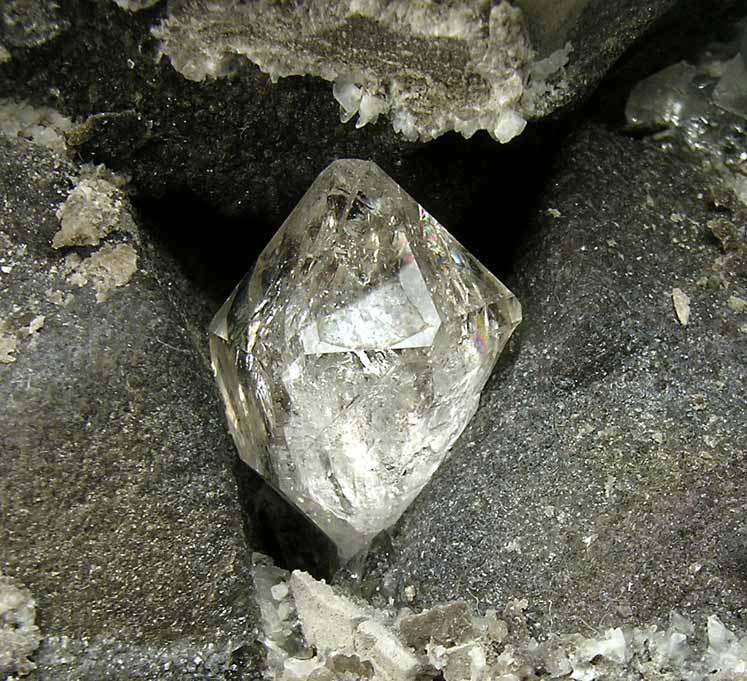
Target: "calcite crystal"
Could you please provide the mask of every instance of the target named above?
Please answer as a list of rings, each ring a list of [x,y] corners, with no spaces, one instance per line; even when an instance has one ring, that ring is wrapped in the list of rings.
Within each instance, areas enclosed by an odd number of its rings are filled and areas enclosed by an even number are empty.
[[[747,674],[747,636],[726,626],[715,614],[708,617],[704,627],[671,610],[668,625],[612,626],[584,632],[552,632],[538,643],[528,626],[527,600],[509,600],[500,614],[490,608],[480,615],[466,602],[456,601],[440,604],[418,613],[406,608],[381,609],[354,599],[339,586],[330,586],[297,569],[291,573],[275,567],[267,557],[254,553],[254,592],[261,611],[261,642],[266,651],[267,671],[264,677],[278,681],[412,681],[432,678],[447,681],[509,681],[521,679],[562,679],[566,681],[621,681],[632,679],[742,681]]]
[[[306,75],[333,82],[332,94],[339,103],[342,122],[355,118],[359,128],[386,116],[395,130],[410,140],[430,140],[452,130],[469,137],[482,128],[499,142],[507,142],[524,131],[528,118],[538,117],[550,102],[563,96],[569,87],[563,76],[572,49],[569,42],[540,59],[532,45],[521,8],[507,1],[461,0],[450,2],[399,0],[305,0],[297,2],[246,2],[242,0],[172,0],[168,15],[152,32],[160,42],[160,51],[183,76],[194,81],[228,76],[236,70],[237,56],[245,56],[273,79]]]
[[[225,404],[229,426],[241,457],[333,540],[344,560],[362,550],[378,532],[392,525],[426,484],[478,407],[479,396],[505,343],[522,318],[516,298],[407,193],[372,162],[339,159],[322,172],[214,318],[211,328],[211,352],[214,369]]]

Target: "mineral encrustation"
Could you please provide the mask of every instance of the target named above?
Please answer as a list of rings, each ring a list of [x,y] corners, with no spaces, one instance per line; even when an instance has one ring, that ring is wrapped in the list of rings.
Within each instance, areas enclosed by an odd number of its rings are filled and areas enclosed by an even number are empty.
[[[344,560],[362,550],[377,533],[393,524],[425,485],[477,409],[480,393],[502,349],[522,317],[516,297],[372,161],[338,160],[322,172],[215,317],[211,327],[211,358],[226,408],[228,422],[241,457],[333,540]]]

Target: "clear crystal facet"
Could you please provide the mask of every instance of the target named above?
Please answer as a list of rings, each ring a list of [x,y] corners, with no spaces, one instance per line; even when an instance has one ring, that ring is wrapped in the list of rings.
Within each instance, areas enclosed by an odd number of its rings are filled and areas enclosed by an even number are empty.
[[[522,317],[517,299],[434,219],[373,162],[340,159],[322,172],[217,314],[211,326],[211,352],[214,369],[226,407],[229,426],[242,459],[318,525],[335,542],[342,557],[349,558],[366,546],[377,533],[393,524],[422,489],[478,407],[479,396],[498,355]]]

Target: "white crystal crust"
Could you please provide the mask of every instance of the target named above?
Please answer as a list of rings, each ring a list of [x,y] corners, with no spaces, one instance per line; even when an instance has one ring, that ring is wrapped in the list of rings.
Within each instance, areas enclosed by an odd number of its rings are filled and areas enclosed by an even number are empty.
[[[372,161],[338,160],[321,173],[215,317],[211,326],[211,353],[214,370],[225,403],[229,426],[241,457],[334,540],[342,558],[350,558],[366,546],[376,534],[393,524],[425,485],[477,409],[480,394],[505,343],[522,318],[517,298]]]

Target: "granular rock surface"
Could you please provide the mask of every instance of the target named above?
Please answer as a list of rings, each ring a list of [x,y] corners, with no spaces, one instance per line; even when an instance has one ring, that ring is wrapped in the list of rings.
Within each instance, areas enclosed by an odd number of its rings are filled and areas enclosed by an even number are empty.
[[[395,531],[392,545],[377,555],[384,567],[369,588],[405,602],[408,586],[418,605],[454,599],[468,600],[483,608],[526,597],[528,620],[536,633],[667,619],[670,608],[701,621],[713,614],[732,624],[743,623],[747,612],[747,538],[744,521],[747,504],[747,437],[743,426],[747,405],[747,319],[728,300],[745,297],[743,251],[737,245],[745,211],[733,199],[712,199],[718,177],[700,174],[695,163],[660,151],[652,145],[588,125],[570,138],[561,152],[529,241],[508,283],[522,302],[525,319],[516,337],[513,356],[498,369],[474,421]],[[691,310],[687,327],[679,323],[671,295],[677,287],[689,297]],[[714,234],[731,235],[730,252]]]
[[[123,670],[149,678],[203,678],[238,670],[254,639],[255,613],[246,571],[249,565],[231,465],[233,455],[209,372],[156,278],[145,239],[128,223],[126,232],[116,232],[101,249],[52,249],[52,237],[61,228],[55,213],[77,181],[77,169],[61,156],[33,146],[0,138],[0,161],[2,265],[0,307],[6,345],[0,369],[4,397],[1,402],[0,527],[3,536],[0,570],[24,583],[36,599],[37,619],[44,640],[36,658],[38,680],[123,678]],[[137,253],[138,268],[125,282],[108,290],[106,300],[98,301],[93,281],[82,283],[80,265],[106,249]],[[108,275],[117,274],[117,263],[108,259]]]

